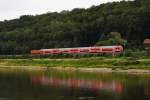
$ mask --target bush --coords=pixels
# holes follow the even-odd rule
[[[125,60],[121,60],[116,62],[115,61],[113,65],[117,66],[120,65],[120,66],[123,65],[135,65],[140,64],[140,61],[137,60],[137,58],[129,57],[131,58],[126,58]]]

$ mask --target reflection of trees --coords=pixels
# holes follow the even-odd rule
[[[150,86],[145,85],[147,84],[142,84],[138,83],[137,84],[133,84],[127,87],[126,88],[122,93],[121,98],[121,100],[150,100]]]

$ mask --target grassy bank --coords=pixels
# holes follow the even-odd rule
[[[82,67],[99,68],[110,68],[114,69],[118,68],[123,69],[150,69],[150,59],[149,57],[145,58],[138,58],[124,57],[119,58],[105,57],[89,57],[89,58],[71,59],[69,58],[68,60],[67,58],[63,59],[50,59],[46,58],[40,59],[0,59],[0,66],[38,66],[55,67],[78,67],[76,68]]]

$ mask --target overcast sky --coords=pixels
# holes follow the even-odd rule
[[[7,19],[7,20],[10,19],[17,18],[22,15],[33,15],[40,14],[48,12],[52,12],[56,11],[59,12],[63,10],[70,10],[74,8],[87,8],[92,6],[93,5],[98,5],[102,3],[110,2],[115,1],[122,1],[120,0],[0,0],[0,19],[1,21]]]

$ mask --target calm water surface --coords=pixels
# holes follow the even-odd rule
[[[7,70],[1,69],[0,72],[0,100],[150,100],[150,75],[138,75],[116,74],[110,74],[90,73],[72,72],[50,71],[31,71],[29,72],[21,70]]]

